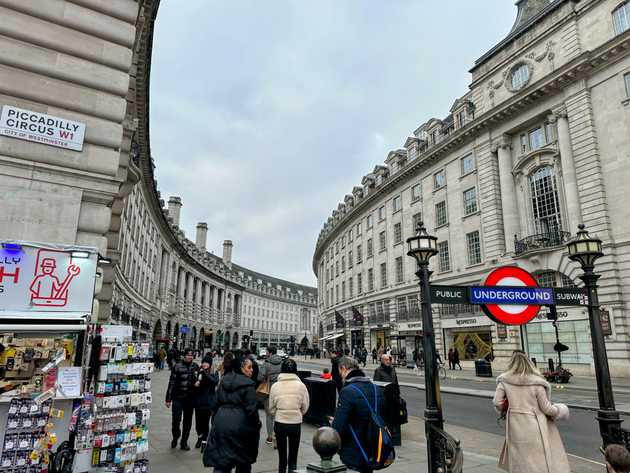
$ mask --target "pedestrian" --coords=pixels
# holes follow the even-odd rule
[[[164,369],[165,361],[165,360],[167,357],[167,352],[163,344],[160,348],[159,353],[159,369],[162,370]]]
[[[494,406],[506,419],[506,438],[499,459],[499,466],[511,473],[519,472],[538,473],[569,473],[570,469],[567,456],[555,421],[568,417],[568,407],[563,404],[552,404],[549,399],[550,395],[550,385],[540,374],[522,350],[514,350],[507,371],[497,378],[497,386],[493,401]]]
[[[447,353],[447,358],[449,366],[449,370],[453,370],[454,368],[453,359],[454,357],[453,348],[449,348],[448,355]]]
[[[378,352],[376,348],[373,348],[372,351],[372,359],[373,363],[377,363],[378,357]]]
[[[391,434],[394,445],[401,446],[401,427],[399,421],[399,415],[400,409],[398,408],[402,403],[400,399],[400,390],[398,382],[397,375],[395,368],[392,364],[392,356],[384,354],[381,358],[381,365],[375,369],[373,380],[391,384],[385,387],[385,407],[383,417]]]
[[[253,371],[252,379],[255,383],[257,388],[260,383],[258,380],[259,376],[259,373],[260,369],[255,357],[251,351],[247,349],[243,352],[244,356],[252,361],[252,365]]]
[[[339,371],[344,382],[344,386],[340,393],[338,405],[332,424],[333,428],[339,433],[341,440],[340,459],[347,468],[362,473],[371,473],[371,469],[367,465],[362,453],[362,447],[355,440],[355,434],[358,439],[365,439],[371,426],[372,418],[370,406],[376,406],[378,415],[383,416],[384,400],[381,392],[359,367],[357,362],[353,359],[348,357],[341,357],[338,361]]]
[[[320,376],[320,378],[327,380],[331,380],[332,378],[332,376],[329,369],[328,368],[324,368],[322,373]]]
[[[362,347],[361,352],[361,363],[362,363],[364,368],[365,368],[367,363],[368,353],[367,349],[364,347]]]
[[[255,384],[251,378],[253,373],[252,361],[244,356],[231,360],[230,365],[225,365],[225,374],[218,388],[216,396],[216,412],[214,416],[207,446],[203,456],[203,464],[207,467],[214,466],[214,473],[230,473],[234,468],[237,473],[251,473],[251,465],[257,461],[261,424],[258,413],[257,406]]]
[[[630,473],[630,454],[626,448],[622,445],[616,444],[610,444],[605,449],[604,453],[607,471],[607,473]]]
[[[462,370],[462,367],[460,363],[460,358],[459,351],[458,349],[454,349],[453,352],[453,369],[454,371],[456,366],[459,367],[460,370]]]
[[[218,375],[211,373],[212,361],[212,357],[207,355],[202,359],[201,364],[194,387],[195,397],[194,395],[195,422],[195,426],[198,438],[194,448],[200,448],[203,442],[207,441],[209,430],[209,425],[211,413],[215,407],[215,391],[219,380]]]
[[[336,386],[337,392],[339,393],[343,386],[343,380],[339,370],[338,362],[342,355],[338,352],[331,352],[331,376]]]
[[[293,359],[289,358],[282,362],[281,369],[277,382],[271,388],[269,399],[270,411],[274,417],[274,430],[279,458],[278,473],[287,473],[287,466],[289,473],[293,473],[297,468],[297,461],[301,432],[301,424],[309,406],[309,395],[306,387],[297,374],[297,364]]]
[[[259,372],[258,379],[259,383],[268,382],[269,392],[278,378],[281,371],[282,357],[277,354],[277,350],[275,346],[269,346],[267,349],[267,357],[262,367]],[[266,443],[269,445],[274,445],[273,438],[274,431],[273,426],[273,416],[270,412],[269,407],[269,396],[266,397],[264,404],[266,415],[266,428],[267,434]]]
[[[188,440],[192,424],[194,405],[193,400],[194,394],[193,389],[199,368],[197,364],[193,362],[193,354],[192,350],[188,349],[184,353],[184,357],[182,361],[175,364],[172,369],[166,394],[166,408],[172,408],[172,437],[171,448],[175,448],[181,435],[181,450],[190,450],[188,444]],[[180,431],[180,423],[183,423]]]

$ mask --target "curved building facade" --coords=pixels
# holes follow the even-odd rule
[[[93,321],[131,324],[137,338],[175,341],[179,346],[204,347],[235,347],[274,344],[310,346],[316,333],[317,321],[316,289],[288,282],[244,268],[232,262],[232,242],[226,240],[221,258],[205,251],[207,226],[200,222],[193,243],[178,226],[182,202],[175,196],[165,205],[157,188],[149,135],[149,87],[153,31],[160,0],[121,0],[109,3],[98,0],[19,1],[0,0],[0,105],[4,113],[10,109],[58,125],[72,122],[85,132],[80,138],[63,134],[58,141],[22,132],[0,129],[0,238],[93,246],[112,263],[99,266],[93,311]]]
[[[325,345],[388,347],[408,355],[421,344],[422,334],[415,263],[406,253],[406,241],[421,220],[438,240],[439,253],[431,261],[432,283],[447,285],[480,285],[493,267],[515,264],[535,274],[541,286],[580,286],[581,269],[567,258],[565,244],[580,222],[603,240],[605,256],[598,261],[601,303],[612,327],[606,341],[613,374],[630,375],[628,324],[630,293],[628,288],[630,228],[624,183],[630,179],[628,161],[630,113],[630,2],[609,1],[525,0],[518,2],[517,19],[509,35],[474,63],[469,92],[455,100],[446,117],[423,122],[404,143],[404,147],[390,152],[383,163],[375,166],[333,211],[320,232],[313,259],[313,269],[318,279],[319,305]],[[535,320],[523,327],[501,327],[483,315],[474,305],[433,305],[437,344],[443,359],[450,348],[458,350],[463,361],[492,356],[501,367],[515,348],[522,348],[542,363],[556,358],[554,330],[543,309]],[[570,350],[563,354],[563,364],[582,374],[593,371],[588,315],[583,307],[559,307],[559,338]]]

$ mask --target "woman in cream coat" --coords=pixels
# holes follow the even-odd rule
[[[281,371],[276,382],[271,387],[269,398],[269,411],[274,417],[274,429],[279,457],[279,473],[286,473],[288,468],[289,473],[295,471],[297,467],[297,461],[303,415],[307,412],[309,405],[309,396],[306,387],[297,375],[297,366],[295,360],[287,359],[282,362]]]
[[[497,378],[497,386],[493,402],[497,411],[506,414],[506,437],[499,460],[499,466],[510,473],[571,473],[568,460],[555,420],[568,419],[568,407],[563,404],[551,404],[550,399],[550,386],[534,366],[523,351],[517,349],[513,354],[506,372]]]

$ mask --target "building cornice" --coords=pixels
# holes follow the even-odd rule
[[[415,160],[408,162],[404,168],[371,191],[369,195],[355,203],[354,207],[338,219],[327,232],[322,231],[317,243],[312,262],[313,272],[318,275],[317,264],[325,248],[355,219],[371,206],[400,186],[418,175],[419,171],[430,166],[436,161],[450,152],[471,142],[496,124],[507,120],[538,103],[543,99],[556,92],[598,70],[604,65],[615,61],[630,48],[630,30],[616,36],[592,51],[586,51],[569,62],[521,91],[499,105],[481,115],[464,127],[457,130],[445,140],[433,146],[418,156]]]

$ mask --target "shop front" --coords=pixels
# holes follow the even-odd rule
[[[558,340],[569,348],[561,354],[563,366],[571,365],[570,368],[580,373],[588,374],[593,360],[588,314],[585,307],[559,307],[557,311],[558,319]],[[524,327],[524,347],[531,358],[536,358],[539,368],[546,368],[549,359],[553,360],[556,365],[558,360],[558,355],[554,348],[556,341],[555,329],[552,322],[547,319],[548,309],[543,307],[536,317]]]
[[[474,360],[482,358],[493,357],[492,328],[493,322],[488,318],[484,316],[473,316],[469,317],[463,317],[442,319],[441,324],[443,333],[445,358],[450,348],[458,351],[460,360]]]
[[[391,341],[390,339],[391,335],[391,331],[390,327],[378,326],[376,327],[371,327],[370,330],[371,347],[378,350],[382,348],[384,349],[390,346]]]
[[[422,321],[416,321],[414,322],[398,323],[398,349],[400,353],[405,353],[407,361],[411,360],[412,354],[421,348],[423,335],[422,328]]]
[[[365,345],[364,341],[364,337],[362,328],[353,328],[351,331],[351,345],[352,349],[359,347],[364,347]]]

